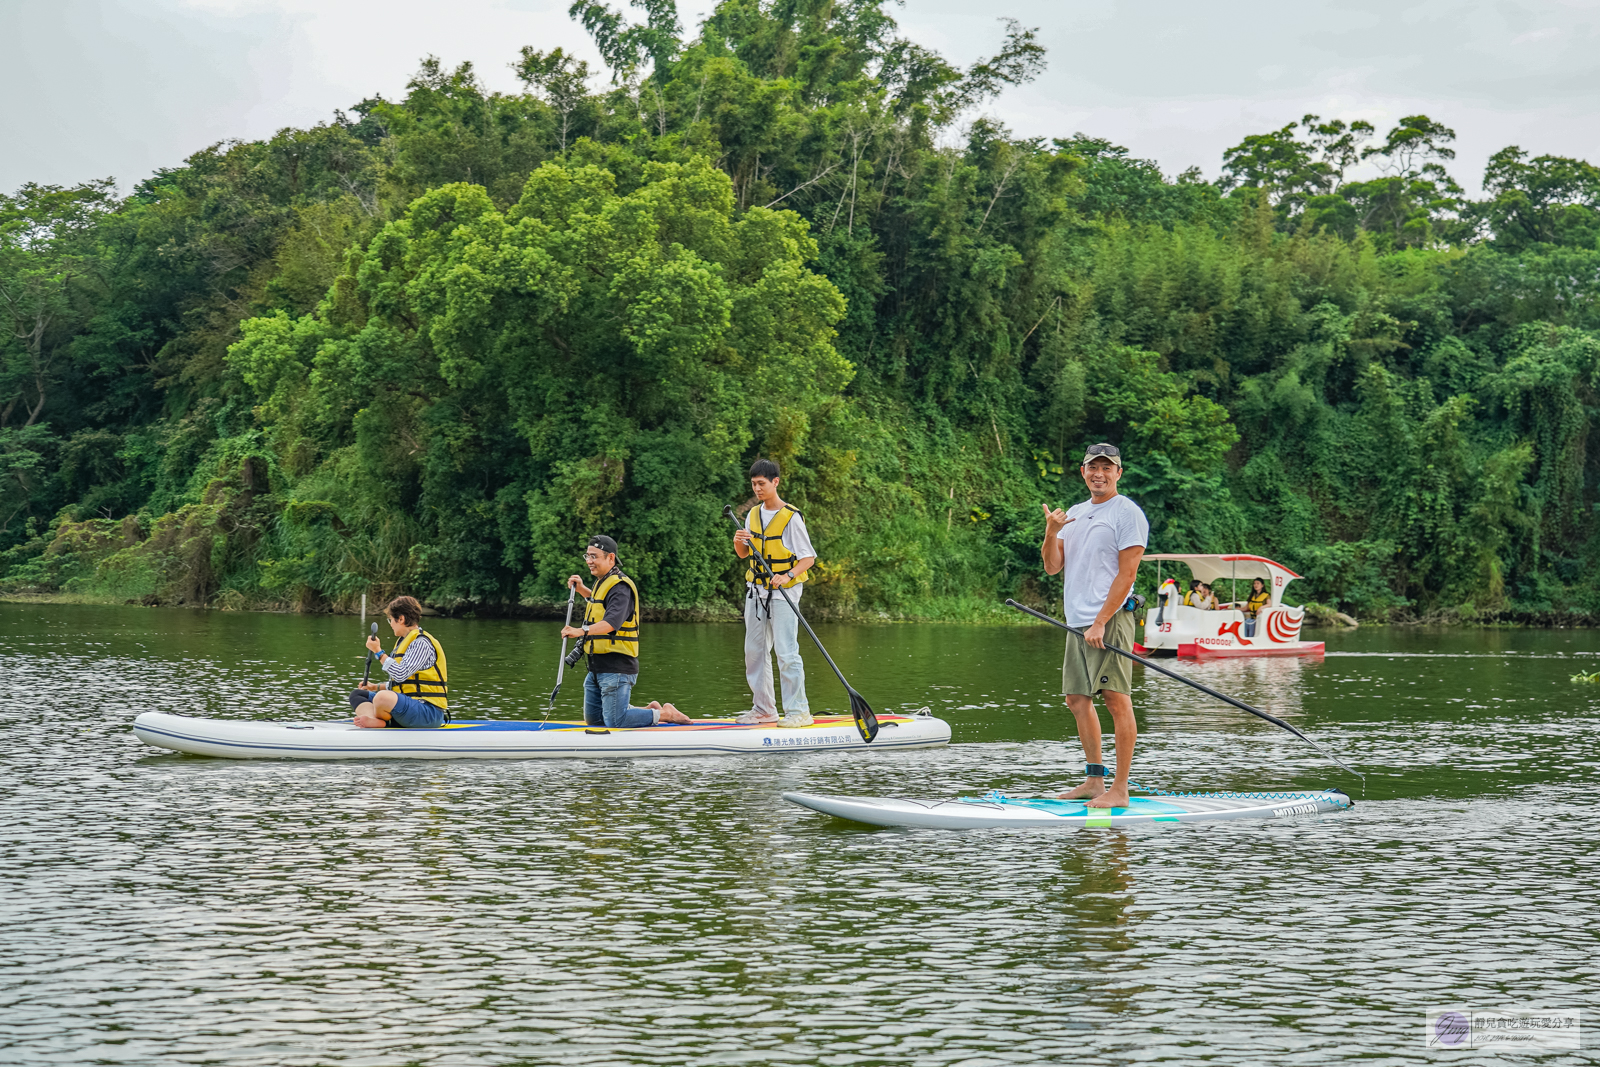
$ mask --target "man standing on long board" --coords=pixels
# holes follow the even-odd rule
[[[1134,502],[1116,491],[1123,470],[1119,448],[1102,442],[1088,447],[1080,471],[1091,497],[1065,511],[1044,506],[1046,529],[1041,551],[1046,573],[1063,575],[1064,622],[1084,633],[1067,635],[1063,667],[1063,695],[1074,716],[1087,763],[1085,782],[1060,796],[1064,799],[1083,799],[1093,808],[1125,807],[1129,804],[1128,781],[1137,731],[1131,699],[1131,661],[1107,649],[1108,645],[1131,651],[1134,637],[1134,618],[1130,597],[1137,569],[1148,542],[1149,525],[1146,516]],[[1116,775],[1109,789],[1102,760],[1101,729],[1093,699],[1099,693],[1112,716],[1115,736]]]

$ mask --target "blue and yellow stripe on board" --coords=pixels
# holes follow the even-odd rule
[[[992,795],[980,798],[961,798],[973,802],[998,803],[1014,807],[1024,807],[1057,815],[1065,819],[1082,820],[1086,827],[1108,827],[1112,825],[1111,817],[1132,814],[1151,817],[1152,822],[1180,822],[1179,815],[1189,814],[1189,809],[1154,798],[1132,797],[1129,807],[1105,808],[1090,808],[1082,800],[1065,800],[1049,798],[1023,798],[997,797]]]
[[[439,728],[450,730],[498,731],[521,731],[526,732],[583,730],[591,728],[585,721],[578,720],[468,720],[458,719]],[[749,730],[775,728],[776,724],[739,724],[730,719],[699,719],[687,724],[674,724],[662,723],[657,726],[635,728],[642,730],[695,730],[726,729]],[[837,717],[818,717],[806,730],[831,729],[853,725],[853,719],[847,716]],[[910,716],[879,715],[879,723],[897,723],[914,721]]]

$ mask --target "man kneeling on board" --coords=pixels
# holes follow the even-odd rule
[[[631,693],[639,674],[640,597],[634,581],[618,565],[616,542],[606,534],[590,537],[584,558],[591,575],[599,580],[591,591],[575,573],[567,581],[586,600],[583,625],[563,627],[561,637],[580,639],[589,663],[584,685],[585,722],[592,727],[622,728],[649,727],[662,723],[685,724],[691,720],[672,705],[653,702],[645,707],[631,706]]]
[[[420,628],[421,606],[414,597],[398,596],[387,605],[385,612],[391,630],[398,639],[393,655],[384,652],[376,635],[369,637],[366,645],[392,680],[392,686],[367,683],[352,693],[350,699],[355,715],[355,725],[364,728],[400,727],[405,728],[435,728],[449,721],[448,705],[447,660],[438,640]]]
[[[1063,575],[1064,621],[1083,633],[1067,635],[1063,671],[1063,695],[1074,717],[1087,762],[1085,783],[1059,796],[1063,799],[1085,799],[1088,808],[1126,807],[1129,803],[1128,780],[1136,737],[1136,723],[1131,700],[1131,661],[1108,648],[1131,649],[1134,633],[1132,586],[1148,540],[1149,524],[1140,507],[1116,491],[1122,472],[1120,450],[1105,442],[1089,446],[1080,469],[1091,498],[1065,511],[1045,508],[1046,530],[1041,552],[1046,573]],[[1092,698],[1099,693],[1111,714],[1115,732],[1116,776],[1108,788],[1101,753],[1101,727]]]

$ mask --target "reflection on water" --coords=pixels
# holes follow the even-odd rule
[[[1139,780],[1170,788],[1305,788],[1342,784],[1359,799],[1355,811],[1319,820],[1059,834],[1050,831],[904,832],[858,828],[780,803],[783,789],[941,797],[995,787],[1034,793],[1072,781],[1083,761],[1057,691],[1061,641],[1041,628],[820,627],[850,680],[879,708],[932,706],[952,720],[957,743],[943,751],[617,762],[234,762],[163,755],[136,742],[126,724],[145,708],[284,719],[341,714],[343,689],[361,671],[358,620],[0,605],[5,769],[1,779],[0,1062],[26,1064],[908,1064],[1143,1062],[1277,1064],[1421,1060],[1421,1012],[1437,1004],[1582,1006],[1593,1000],[1590,921],[1597,903],[1594,779],[1600,760],[1600,691],[1567,683],[1572,657],[1600,654],[1600,634],[1367,630],[1331,636],[1326,660],[1224,660],[1176,668],[1293,722],[1370,773],[1365,795],[1299,739],[1138,668]],[[464,705],[475,712],[536,717],[555,676],[554,624],[440,619]],[[641,689],[708,712],[743,706],[737,627],[650,627]],[[844,710],[839,687],[809,659],[818,707]]]

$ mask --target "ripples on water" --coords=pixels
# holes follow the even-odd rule
[[[1103,1062],[1274,1064],[1423,1061],[1422,1010],[1435,1005],[1585,1007],[1595,1003],[1597,691],[1567,683],[1570,666],[1503,652],[1451,664],[1388,656],[1220,663],[1182,668],[1294,722],[1368,772],[1366,793],[1300,742],[1161,676],[1136,677],[1143,732],[1135,777],[1168,788],[1305,788],[1339,783],[1361,801],[1346,815],[1281,824],[1217,823],[1147,831],[898,832],[861,829],[780,803],[782,789],[939,796],[997,786],[1028,793],[1067,783],[1082,760],[1053,694],[1061,645],[1031,630],[836,626],[822,632],[852,680],[880,707],[934,705],[955,723],[957,744],[942,752],[617,762],[236,762],[161,755],[134,740],[127,723],[147,707],[288,719],[334,711],[349,675],[355,621],[0,605],[5,742],[0,1061],[21,1064],[1009,1064]],[[553,683],[548,624],[444,622],[437,627],[472,706],[521,715]],[[732,710],[741,696],[737,627],[655,627],[661,660],[646,682],[703,710]],[[1593,655],[1595,636],[1378,631],[1336,638],[1347,651],[1480,652],[1491,638],[1513,651]],[[813,662],[814,702],[843,705]]]

